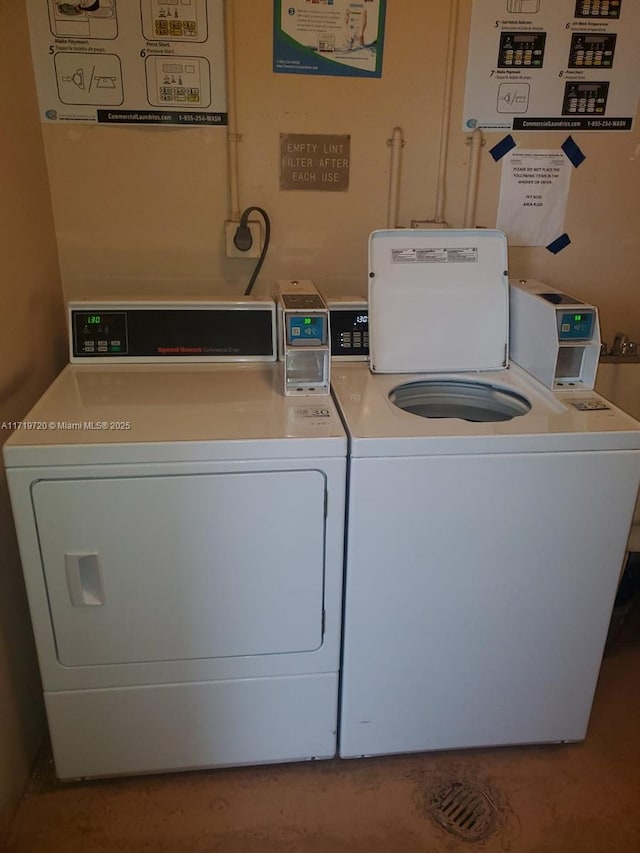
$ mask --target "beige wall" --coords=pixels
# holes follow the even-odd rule
[[[272,0],[235,0],[236,38],[242,206],[259,205],[269,211],[273,226],[272,245],[261,278],[311,277],[328,292],[365,291],[368,232],[386,225],[389,164],[388,140],[396,124],[405,132],[399,224],[409,225],[411,219],[433,217],[449,3],[432,0],[389,0],[382,80],[277,75],[272,73]],[[249,260],[227,261],[222,256],[223,223],[227,214],[226,142],[223,128],[191,129],[46,126],[45,137],[66,297],[83,292],[106,295],[134,284],[139,292],[152,292],[159,282],[174,290],[199,288],[221,278],[247,279],[253,266]],[[539,278],[601,305],[603,335],[610,340],[618,327],[640,340],[640,293],[636,271],[640,247],[640,157],[637,133],[580,133],[577,138],[588,159],[574,174],[566,224],[573,245],[555,257],[543,248],[512,249],[511,274]],[[280,132],[344,133],[351,134],[351,182],[347,194],[279,190],[278,147]],[[461,117],[471,0],[461,0],[456,76],[450,143],[446,218],[454,227],[462,225],[468,152]],[[500,135],[490,133],[482,157],[477,225],[495,227],[500,171],[487,152]],[[565,133],[516,133],[519,147],[559,147]]]
[[[2,269],[0,275],[0,338],[2,345],[0,364],[0,423],[22,419],[64,361],[62,301],[56,247],[42,141],[40,133],[23,4],[0,4],[0,31],[12,37],[4,39],[0,59],[0,77],[3,81],[0,138],[0,232],[2,236]],[[44,728],[39,681],[4,473],[0,462],[0,848],[4,829],[22,789]],[[9,429],[0,429],[0,443],[10,435]]]

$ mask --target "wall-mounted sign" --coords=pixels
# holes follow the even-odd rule
[[[572,132],[583,130],[631,130],[640,92],[640,67],[638,48],[640,37],[640,2],[636,0],[494,0],[474,0],[470,36],[463,126],[465,130],[480,128],[491,130],[562,130]]]
[[[523,150],[516,148],[504,156],[498,213],[496,227],[507,234],[510,246],[547,246],[564,232],[564,222],[569,192],[572,169],[571,163],[562,150]]]
[[[154,125],[213,126],[227,124],[226,105],[223,9],[223,0],[90,0],[70,0],[28,0],[27,5],[33,60],[42,122],[87,122]]]
[[[280,134],[280,190],[291,190],[347,191],[349,184],[350,150],[350,135]]]
[[[274,43],[273,70],[279,73],[323,75],[328,76],[381,77],[386,0],[274,0]]]

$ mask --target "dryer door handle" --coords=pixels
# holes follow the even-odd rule
[[[101,567],[98,552],[83,552],[81,553],[65,553],[65,567],[67,584],[72,604],[76,607],[99,606],[104,605],[105,601]]]

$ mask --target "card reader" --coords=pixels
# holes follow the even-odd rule
[[[277,284],[280,356],[284,366],[284,391],[286,395],[306,396],[328,394],[330,389],[330,353],[329,313],[326,303],[310,280],[279,280]]]

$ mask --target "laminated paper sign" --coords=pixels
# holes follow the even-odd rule
[[[193,126],[222,125],[227,123],[226,107],[223,0],[68,0],[26,0],[33,60],[42,122],[63,122]]]
[[[640,69],[638,59],[638,45],[640,41],[640,0],[474,0],[469,43],[463,129],[512,130],[623,131],[632,129],[640,92]]]
[[[381,77],[386,0],[274,0],[274,49],[273,70],[278,73],[308,74],[338,76]]]

